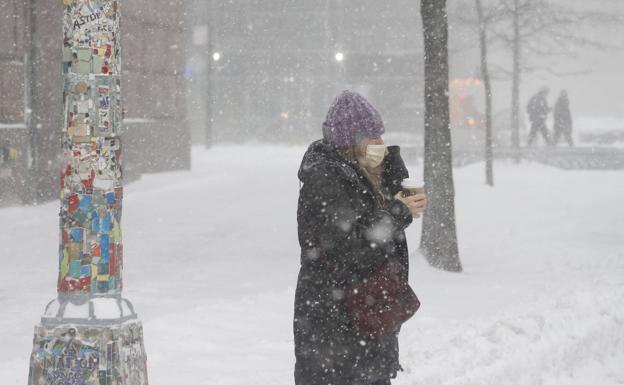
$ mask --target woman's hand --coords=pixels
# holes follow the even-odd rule
[[[398,200],[399,200],[406,205],[411,212],[414,218],[419,218],[424,211],[426,206],[427,199],[425,194],[418,194],[405,197],[403,196],[403,192],[399,192],[393,197]]]

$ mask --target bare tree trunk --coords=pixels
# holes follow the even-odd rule
[[[421,8],[425,53],[425,140],[424,179],[428,197],[428,206],[424,214],[420,250],[432,266],[449,271],[461,272],[462,268],[459,258],[456,230],[454,203],[454,192],[448,92],[448,32],[446,0],[421,0]]]
[[[480,48],[481,64],[481,74],[485,91],[485,129],[486,127],[485,138],[486,182],[489,186],[494,186],[493,165],[492,130],[492,94],[490,77],[487,58],[487,36],[486,21],[484,16],[482,2],[481,0],[475,0],[478,19]]]
[[[520,76],[520,36],[519,15],[520,11],[519,6],[519,0],[513,0],[513,35],[512,48],[513,52],[512,56],[513,64],[512,94],[511,131],[511,141],[512,147],[516,149],[520,147],[519,130],[519,120],[520,102],[519,98]]]

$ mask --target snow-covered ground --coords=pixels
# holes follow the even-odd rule
[[[482,164],[456,169],[457,219],[464,274],[443,273],[428,267],[416,250],[420,232],[419,222],[407,229],[412,251],[410,279],[423,304],[417,315],[404,326],[401,337],[403,371],[394,384],[497,385],[508,384],[607,385],[624,384],[624,172],[563,171],[533,164],[504,164],[496,165],[497,186],[493,189],[484,186]],[[297,170],[304,148],[248,146],[193,150],[193,171],[148,176],[127,187],[124,208],[125,295],[132,300],[144,325],[151,385],[212,384],[292,384],[293,353],[291,320],[299,256],[296,231]],[[48,301],[55,296],[58,202],[35,207],[0,208],[0,385],[26,385],[33,328]]]

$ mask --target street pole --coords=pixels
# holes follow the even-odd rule
[[[24,56],[24,123],[29,136],[28,176],[27,179],[32,188],[28,189],[24,189],[25,194],[23,196],[24,201],[29,204],[33,204],[37,202],[40,188],[40,180],[38,163],[37,132],[37,124],[33,116],[33,92],[35,84],[35,67],[34,63],[36,50],[34,37],[35,33],[35,16],[34,14],[35,4],[34,0],[29,0],[25,3],[24,10],[24,41],[25,43]]]
[[[148,385],[146,358],[143,344],[142,327],[131,303],[122,297],[122,242],[120,226],[123,194],[121,164],[121,139],[119,135],[122,118],[120,79],[119,0],[62,0],[64,9],[63,24],[63,107],[61,193],[58,297],[47,305],[40,324],[36,326],[30,364],[29,385],[75,384],[88,385]]]

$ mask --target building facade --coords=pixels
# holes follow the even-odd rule
[[[41,0],[5,0],[0,3],[0,81],[0,204],[23,201],[32,202],[56,198],[58,194],[58,176],[60,149],[61,102],[62,2]],[[122,2],[121,42],[124,53],[122,84],[124,99],[124,174],[129,179],[138,177],[141,173],[177,169],[190,168],[190,128],[186,119],[186,95],[187,81],[183,75],[188,52],[186,48],[188,30],[184,21],[186,3],[181,0],[147,2]]]
[[[206,50],[205,112],[209,117],[206,137],[209,142],[235,142],[252,140],[298,143],[319,137],[321,124],[331,101],[341,90],[349,88],[362,92],[380,109],[389,131],[411,131],[421,122],[422,94],[422,40],[418,3],[403,0],[390,3],[368,0],[354,2],[341,0],[313,1],[302,0],[265,2],[257,0],[231,2],[224,0],[207,0],[200,4],[193,22],[197,28],[206,25],[207,42],[202,49]],[[195,129],[196,137],[201,129]]]

